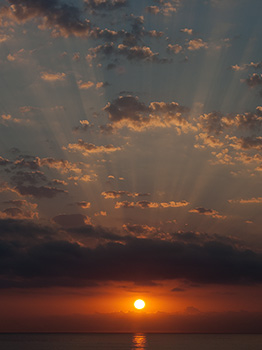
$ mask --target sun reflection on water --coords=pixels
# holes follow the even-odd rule
[[[140,350],[147,349],[147,339],[145,334],[141,333],[136,333],[138,334],[134,334],[132,341],[132,350]]]

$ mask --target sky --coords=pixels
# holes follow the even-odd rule
[[[261,234],[262,178],[262,91],[261,0],[224,0],[0,0],[0,297],[0,331],[110,331],[225,332],[261,332],[262,316],[262,238]],[[135,311],[133,304],[137,298],[145,300],[146,306],[143,311]]]

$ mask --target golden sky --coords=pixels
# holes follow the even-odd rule
[[[261,331],[262,244],[261,231],[262,181],[262,101],[261,0],[226,0],[131,0],[0,0],[0,88],[0,309],[0,331],[49,331],[197,331]],[[142,311],[136,311],[133,304],[136,299],[144,299],[147,305]]]

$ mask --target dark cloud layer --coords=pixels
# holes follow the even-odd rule
[[[208,240],[203,239],[193,242],[184,240],[176,241],[168,241],[157,239],[140,239],[129,236],[122,236],[101,228],[88,225],[77,228],[70,228],[67,232],[73,237],[80,237],[107,238],[109,242],[91,249],[83,245],[62,239],[59,235],[44,241],[32,239],[27,245],[23,244],[22,249],[17,236],[20,232],[24,235],[33,234],[33,227],[36,233],[41,231],[50,234],[50,229],[30,225],[27,231],[28,224],[20,220],[19,224],[11,220],[0,220],[1,232],[12,234],[13,239],[0,241],[1,260],[0,271],[3,280],[2,287],[13,286],[45,286],[66,285],[70,286],[81,285],[87,285],[92,281],[130,281],[139,282],[153,280],[184,279],[194,282],[207,284],[211,283],[228,284],[248,284],[261,283],[262,255],[253,251],[245,249],[240,249],[229,243],[220,241],[214,237]]]

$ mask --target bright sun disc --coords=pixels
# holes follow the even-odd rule
[[[135,308],[140,310],[144,308],[145,306],[145,302],[143,300],[139,299],[135,301],[134,304]]]

